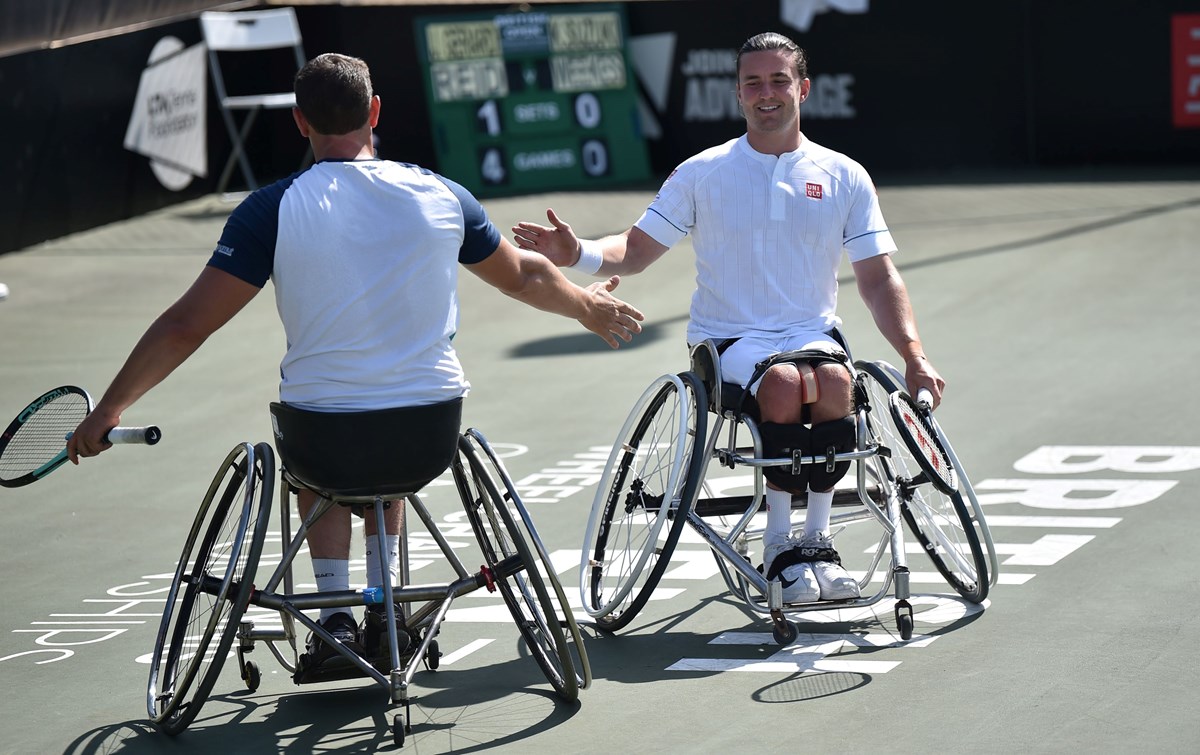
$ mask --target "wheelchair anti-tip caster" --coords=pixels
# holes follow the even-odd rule
[[[912,638],[914,629],[914,619],[912,606],[905,600],[900,600],[896,602],[895,611],[896,622],[901,639],[907,641]]]
[[[397,714],[393,720],[393,735],[394,743],[397,748],[402,747],[404,743],[406,730],[404,718],[402,714]]]
[[[787,646],[794,642],[798,635],[798,630],[795,624],[784,617],[781,611],[772,611],[771,614],[773,624],[772,635],[776,643],[781,646]]]
[[[256,692],[261,682],[261,673],[257,664],[253,661],[247,661],[244,665],[242,678],[249,692]]]

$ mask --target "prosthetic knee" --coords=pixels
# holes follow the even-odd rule
[[[830,457],[834,454],[854,451],[857,446],[856,422],[853,415],[836,420],[818,423],[810,427],[799,424],[762,423],[759,427],[765,458],[773,458],[805,456]],[[805,493],[810,487],[814,490],[828,490],[844,477],[850,466],[850,461],[835,462],[831,461],[812,464],[794,464],[790,466],[764,467],[764,477],[778,487],[793,493]]]

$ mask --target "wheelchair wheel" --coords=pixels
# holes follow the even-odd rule
[[[891,457],[878,460],[888,481],[900,495],[902,516],[939,572],[964,599],[979,604],[986,598],[989,587],[987,558],[980,541],[975,522],[959,488],[961,484],[938,437],[923,414],[901,388],[888,366],[881,362],[858,362],[856,366],[868,399],[870,426],[881,442],[891,450]]]
[[[545,545],[538,534],[531,518],[503,464],[483,435],[478,430],[469,429],[466,434],[468,440],[478,447],[478,456],[491,475],[510,510],[515,514],[514,523],[519,527],[539,564],[539,569],[558,604],[557,616],[560,624],[568,633],[569,646],[573,651],[573,665],[577,673],[577,684],[581,690],[590,686],[592,678],[591,668],[582,636],[566,595]]]
[[[452,465],[453,473],[471,525],[482,550],[491,577],[509,609],[532,655],[559,696],[569,702],[577,700],[580,683],[558,614],[535,557],[477,446],[477,437],[465,435],[460,439],[458,456]]]
[[[613,632],[627,626],[649,599],[665,571],[697,495],[705,463],[704,454],[707,420],[705,389],[693,372],[662,376],[654,381],[635,404],[610,454],[587,525],[580,574],[580,588],[584,608],[602,630]]]
[[[211,690],[229,653],[248,603],[255,571],[266,537],[273,486],[274,455],[270,445],[263,443],[253,446],[247,443],[234,448],[219,468],[201,504],[182,551],[168,595],[154,648],[147,695],[147,710],[150,718],[168,734],[178,734],[192,722]]]

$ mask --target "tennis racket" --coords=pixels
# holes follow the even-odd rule
[[[95,407],[87,391],[75,386],[61,386],[45,393],[32,402],[17,415],[0,437],[0,486],[14,488],[30,484],[46,476],[67,461],[66,441],[77,426]],[[107,441],[114,444],[136,443],[150,445],[157,443],[162,436],[158,427],[113,427],[106,436]]]

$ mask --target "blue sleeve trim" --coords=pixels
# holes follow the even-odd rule
[[[669,219],[664,216],[659,212],[648,206],[647,212],[652,212],[673,227],[682,234],[687,235],[687,229],[681,228],[675,224]]]
[[[474,264],[482,261],[491,255],[500,245],[501,235],[489,218],[484,208],[470,192],[459,184],[436,173],[432,174],[445,185],[457,198],[463,215],[464,227],[464,240],[459,252],[458,261],[463,264]]]
[[[845,239],[843,243],[847,244],[860,238],[864,238],[864,237],[878,234],[883,233],[889,233],[889,229],[882,229],[880,230],[869,231],[850,238]]]
[[[283,195],[298,173],[254,192],[238,205],[227,220],[217,245],[207,264],[230,274],[261,289],[271,277],[278,234],[278,214]]]

